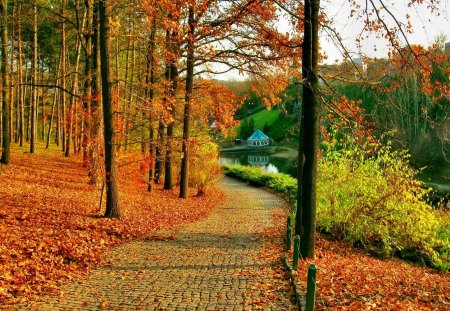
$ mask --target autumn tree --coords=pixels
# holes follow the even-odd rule
[[[6,0],[2,0],[0,3],[0,19],[1,17],[0,25],[1,47],[2,54],[1,67],[2,91],[2,155],[0,163],[8,165],[10,162],[10,148],[11,138],[10,125],[12,121],[10,117],[10,103],[9,99],[10,93],[10,80],[8,52],[8,5]]]
[[[112,87],[112,83],[110,63],[110,31],[108,10],[110,9],[109,4],[105,1],[97,0],[99,13],[99,46],[101,63],[102,93],[103,112],[104,134],[105,162],[106,196],[106,206],[105,217],[120,217],[120,213],[118,201],[117,174],[117,169],[115,149],[114,143],[115,139],[115,132],[113,120]]]
[[[31,154],[35,153],[36,148],[37,130],[37,118],[38,114],[37,112],[38,108],[37,104],[38,96],[37,92],[38,92],[37,82],[38,76],[38,40],[37,17],[37,6],[36,0],[34,0],[33,5],[33,44],[32,73],[32,77],[31,81],[32,83],[31,90],[32,88],[31,104],[30,115],[31,113],[30,122],[30,152]]]
[[[335,105],[338,101],[327,102],[324,98],[329,98],[335,91],[326,79],[329,75],[331,67],[325,68],[320,75],[318,65],[325,52],[319,53],[319,41],[318,36],[319,26],[329,35],[343,55],[349,66],[344,76],[334,75],[337,79],[355,80],[359,83],[370,83],[360,66],[353,61],[350,50],[346,45],[338,31],[327,17],[325,10],[319,8],[320,2],[307,0],[301,5],[288,1],[274,1],[280,8],[293,17],[293,28],[300,24],[304,26],[302,48],[302,76],[303,96],[299,143],[299,174],[298,178],[301,182],[298,187],[296,231],[301,237],[301,252],[304,257],[314,258],[314,250],[315,212],[317,154],[318,150],[319,112],[329,109],[340,114],[343,118],[353,118],[351,109],[339,110],[343,108]],[[419,55],[409,43],[407,35],[413,30],[407,13],[406,16],[407,22],[402,22],[399,17],[394,14],[389,3],[382,1],[368,1],[363,4],[353,1],[349,1],[350,8],[349,18],[354,17],[363,22],[361,31],[357,37],[355,46],[360,47],[367,33],[374,33],[381,37],[386,38],[391,53],[396,52],[404,62],[409,65],[413,63],[411,59],[419,60],[417,68],[426,69],[421,63]],[[436,11],[438,1],[431,1],[428,7],[431,11]],[[323,86],[319,88],[318,81],[319,75],[325,82]],[[412,7],[423,4],[412,1],[408,5]],[[409,55],[414,55],[408,60]]]
[[[192,5],[189,6],[188,21],[188,26],[189,28],[187,36],[187,60],[186,76],[185,101],[183,123],[182,159],[181,169],[180,186],[180,192],[179,196],[182,198],[188,198],[188,193],[189,151],[190,123],[191,97],[192,97],[194,73],[194,53],[195,49],[194,45],[195,23],[194,9]]]
[[[314,258],[315,233],[316,225],[315,219],[316,209],[316,189],[317,167],[317,159],[319,124],[319,101],[317,97],[318,91],[318,71],[319,49],[319,38],[318,34],[319,26],[319,18],[320,0],[305,0],[304,11],[304,32],[302,48],[302,73],[303,79],[302,118],[302,130],[299,138],[301,150],[299,150],[299,167],[303,166],[302,177],[297,179],[301,181],[301,190],[298,195],[297,201],[301,207],[300,252],[304,258]]]

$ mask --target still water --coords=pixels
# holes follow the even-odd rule
[[[261,153],[256,153],[245,151],[241,151],[239,152],[224,152],[220,154],[219,161],[220,164],[237,165],[260,167],[264,171],[268,173],[284,173],[289,174],[295,176],[296,168],[296,157],[283,156],[275,154]]]

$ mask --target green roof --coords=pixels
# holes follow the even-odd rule
[[[269,137],[261,131],[258,129],[247,139],[250,140],[256,140],[256,141],[260,140],[264,140],[269,139]]]

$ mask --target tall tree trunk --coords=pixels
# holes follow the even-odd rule
[[[19,116],[19,135],[18,133],[19,141],[19,146],[23,147],[24,140],[25,120],[25,108],[23,94],[24,96],[23,77],[23,60],[22,51],[21,16],[21,0],[17,0],[17,40],[18,50],[17,54],[18,64],[18,80],[19,88],[18,86]]]
[[[304,139],[303,135],[304,131],[304,124],[303,109],[302,109],[299,120],[299,144],[298,148],[297,169],[297,199],[296,215],[295,224],[295,235],[302,236],[302,212],[303,214],[302,207],[302,200],[301,202],[302,194],[302,182],[301,178],[303,177],[304,159]]]
[[[303,144],[304,159],[305,159],[302,178],[300,178],[302,186],[301,196],[302,220],[302,232],[300,246],[300,251],[303,258],[314,258],[315,254],[315,235],[316,223],[315,219],[316,213],[316,187],[317,165],[318,135],[319,123],[317,90],[318,88],[318,48],[319,43],[318,32],[318,28],[319,22],[318,17],[320,0],[305,0],[305,4],[304,39],[302,49],[303,57],[302,62],[304,83],[303,86],[303,110],[302,110],[304,121]]]
[[[32,155],[35,151],[36,146],[37,130],[37,85],[36,87],[37,81],[37,65],[38,67],[37,58],[38,58],[37,51],[37,43],[38,45],[37,38],[37,13],[36,0],[34,0],[33,4],[33,50],[32,73],[32,90],[31,109],[31,113],[30,136],[30,152]]]
[[[165,169],[164,189],[168,190],[173,189],[172,163],[173,157],[173,137],[176,113],[175,104],[178,85],[178,70],[177,66],[178,56],[178,41],[177,37],[178,35],[176,31],[172,30],[172,36],[169,42],[169,46],[171,54],[169,61],[169,78],[170,82],[169,91],[169,99],[167,102],[172,115],[172,120],[167,126],[166,142],[166,146]]]
[[[60,123],[61,127],[61,131],[62,151],[65,152],[66,140],[66,135],[68,135],[66,132],[66,91],[65,93],[66,85],[66,29],[65,10],[66,4],[66,0],[62,0],[61,3],[61,36],[61,86],[62,90],[61,95],[61,121]]]
[[[55,88],[53,96],[51,111],[50,116],[49,127],[47,133],[46,145],[46,149],[48,149],[49,148],[51,133],[53,125],[54,113],[57,100],[58,92],[59,91]],[[56,85],[58,82],[58,78],[60,74],[60,62],[58,62],[58,64],[56,74]]]
[[[123,98],[127,99],[123,109],[124,125],[124,150],[126,151],[128,147],[128,140],[129,112],[130,102],[128,99],[129,75],[129,71],[130,55],[131,46],[133,43],[133,51],[134,49],[134,40],[131,40],[132,29],[133,27],[133,23],[134,22],[130,21],[130,25],[128,28],[128,34],[126,52],[125,70],[124,85],[124,91]],[[130,18],[131,21],[131,15]]]
[[[133,104],[132,106],[134,91],[134,81],[136,62],[136,49],[135,40],[131,40],[131,49],[132,47],[131,56],[131,71],[129,75],[130,76],[129,87],[129,93],[127,97],[128,101],[125,116],[125,149],[126,151],[129,139],[129,131],[130,123],[134,123],[133,122],[131,118],[132,114],[132,110]],[[134,24],[132,24],[132,28],[134,29]],[[128,81],[128,78],[125,80]],[[127,89],[125,86],[125,90]]]
[[[154,183],[158,185],[161,181],[161,177],[163,168],[164,167],[163,162],[163,156],[164,134],[164,124],[162,120],[160,118],[159,122],[157,134],[156,148],[155,155],[155,164],[154,179]]]
[[[93,22],[93,7],[92,0],[84,0],[86,16],[86,29],[84,37],[85,39],[85,57],[84,80],[84,86],[82,128],[82,139],[83,161],[84,166],[88,166],[88,158],[89,154],[88,149],[90,134],[92,117],[91,116],[92,90],[92,34],[93,30],[92,26]]]
[[[118,200],[117,177],[117,172],[114,143],[115,138],[113,117],[112,88],[109,53],[110,47],[110,41],[107,0],[99,0],[99,4],[100,44],[101,71],[102,85],[103,115],[104,127],[105,161],[106,187],[106,206],[105,217],[120,217],[120,214]]]
[[[98,18],[99,14],[98,9],[98,1],[93,1],[92,18],[92,61],[91,72],[92,84],[91,82],[92,90],[92,99],[90,103],[90,129],[89,133],[90,137],[90,142],[88,146],[88,152],[89,164],[88,169],[89,171],[90,183],[94,184],[98,181],[99,173],[99,166],[97,157],[99,149],[98,137],[100,128],[101,118],[99,114],[100,108],[100,92],[101,88],[100,83],[100,64],[99,41],[99,27]]]
[[[1,20],[0,24],[1,30],[0,32],[1,40],[2,61],[1,61],[2,95],[2,155],[0,162],[1,163],[6,165],[10,163],[10,141],[11,143],[10,126],[11,121],[10,114],[10,103],[9,99],[10,93],[10,76],[8,60],[8,13],[7,11],[8,5],[6,0],[1,0],[0,5],[0,16]]]
[[[179,198],[188,198],[188,189],[189,155],[189,135],[190,127],[189,123],[190,119],[190,109],[193,86],[194,64],[194,38],[195,26],[193,6],[189,7],[188,25],[189,29],[188,34],[187,57],[186,89],[185,100],[183,124],[182,158],[180,182],[180,191]]]
[[[121,115],[119,112],[120,110],[120,82],[119,59],[120,54],[119,45],[119,37],[117,34],[116,41],[115,66],[115,75],[114,84],[115,84],[113,100],[113,114],[115,117],[115,125],[116,131],[119,131],[118,127],[120,123]],[[118,152],[121,147],[121,138],[124,132],[120,131],[122,132],[115,134],[115,145]]]
[[[65,157],[69,157],[70,153],[72,133],[74,132],[73,138],[74,150],[74,154],[76,151],[76,135],[75,131],[73,131],[74,123],[76,123],[76,118],[77,118],[75,110],[76,102],[75,97],[76,96],[72,95],[70,99],[68,110],[68,119],[66,141]],[[80,60],[81,50],[81,42],[78,36],[76,42],[76,48],[75,57],[76,61],[75,66],[75,74],[73,79],[72,90],[72,94],[75,94],[78,92],[78,73]],[[84,25],[86,17],[86,14],[84,14],[81,23],[81,33],[85,32],[84,31]],[[79,3],[77,0],[76,5],[77,15],[78,17]],[[78,20],[77,22],[78,27],[80,26]]]
[[[153,118],[154,114],[153,109],[154,91],[155,77],[155,73],[154,54],[155,48],[156,26],[156,18],[153,18],[152,23],[150,37],[150,41],[147,60],[147,68],[146,83],[149,88],[149,127],[149,143],[150,163],[149,170],[147,191],[150,192],[152,191],[154,167],[154,163],[153,158],[155,147],[154,137],[153,122]],[[133,45],[133,53],[134,51],[134,43]]]
[[[58,90],[57,95],[57,101],[56,107],[57,111],[56,115],[57,117],[57,121],[55,137],[55,143],[57,147],[59,147],[61,139],[61,108],[60,101],[62,94],[62,90],[60,93]]]
[[[10,112],[9,110],[10,118],[10,125],[9,129],[10,135],[10,141],[12,141],[14,136],[15,143],[17,143],[17,137],[14,133],[13,124],[14,96],[14,87],[15,83],[14,68],[14,33],[15,31],[14,26],[14,22],[12,22],[11,23],[11,51],[12,51],[10,55],[10,72],[9,70],[10,78],[9,92]],[[14,21],[15,15],[15,6],[16,5],[12,4],[12,8],[11,19]]]
[[[46,90],[43,88],[41,88],[41,96],[39,100],[39,91],[38,94],[38,101],[41,105],[41,125],[40,138],[43,142],[45,139],[45,125],[46,121],[45,112],[45,98]],[[42,69],[43,65],[41,62],[40,67],[38,73],[39,80],[39,84],[43,84],[44,80],[44,72]],[[38,118],[39,120],[39,115]]]

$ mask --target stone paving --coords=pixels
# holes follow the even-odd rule
[[[272,194],[261,189],[250,187],[239,181],[225,177],[219,183],[226,196],[226,202],[206,218],[186,226],[177,233],[166,232],[157,237],[151,237],[145,240],[130,242],[114,249],[105,254],[108,263],[95,269],[89,276],[77,282],[69,284],[62,288],[62,295],[54,297],[37,307],[24,310],[253,310],[260,309],[260,305],[252,303],[261,299],[267,299],[261,285],[271,283],[274,277],[269,273],[262,276],[260,272],[271,263],[259,255],[263,243],[258,233],[272,225],[272,213],[286,204],[283,200]],[[275,299],[271,300],[263,306],[262,310],[295,310],[290,300],[289,286]]]

